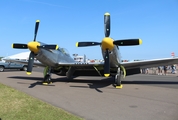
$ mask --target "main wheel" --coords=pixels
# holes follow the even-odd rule
[[[27,71],[27,66],[23,66],[23,71]]]
[[[0,66],[0,72],[3,72],[4,71],[4,67],[2,66]]]
[[[24,67],[19,70],[21,71],[27,71],[27,66],[22,66]]]
[[[115,77],[115,82],[116,86],[121,86],[121,75],[117,74]]]
[[[49,84],[51,81],[51,76],[50,75],[46,75],[44,79],[44,82]]]

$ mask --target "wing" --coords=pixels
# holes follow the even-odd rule
[[[178,57],[174,58],[169,58],[157,59],[147,60],[139,61],[127,62],[123,62],[119,65],[123,66],[126,69],[127,73],[128,76],[130,74],[130,70],[131,70],[131,74],[133,74],[133,72],[137,72],[136,73],[139,71],[140,73],[140,68],[148,68],[161,66],[168,65],[177,64],[178,62]],[[80,71],[81,72],[89,72],[94,71],[100,74],[100,73],[103,74],[104,67],[104,63],[103,62],[99,63],[101,62],[97,63],[58,63],[58,67],[61,68],[67,67],[67,68],[71,67],[75,67],[75,69]],[[117,72],[117,68],[116,67],[114,68],[110,68],[110,72],[114,74]]]
[[[72,63],[58,63],[58,67],[75,67],[76,70],[88,70],[93,69],[93,70],[97,69],[100,70],[98,69],[102,70],[105,68],[103,68],[104,64],[105,63],[100,62],[96,63],[91,63],[79,62],[76,62]]]
[[[155,67],[167,65],[178,64],[178,57],[174,57],[176,58],[167,58],[157,59],[145,60],[139,61],[127,62],[123,62],[120,64],[126,68],[126,69],[141,68],[146,68]],[[95,63],[80,63],[76,62],[78,63],[58,63],[58,66],[71,66],[84,68],[91,67],[95,67],[104,69],[103,68],[104,64],[103,62],[99,63],[101,62]]]
[[[100,62],[102,63],[99,62],[97,63],[89,63],[79,62],[76,62],[72,63],[57,63],[59,64],[55,66],[57,67],[53,69],[53,72],[58,74],[59,75],[67,75],[62,73],[64,73],[67,72],[70,68],[76,71],[73,74],[73,76],[104,76],[104,63]]]
[[[84,68],[87,67],[91,67],[95,66],[96,67],[101,66],[99,67],[103,66],[103,63],[92,63],[78,62],[67,63],[63,63],[59,62],[56,66],[57,67],[71,67],[72,66],[78,68],[82,68],[80,67]],[[7,62],[11,62],[18,63],[28,65],[28,61],[24,60],[12,59],[5,59],[3,60]],[[47,67],[45,65],[40,62],[34,61],[34,66],[45,67]]]
[[[155,67],[167,65],[177,64],[178,62],[178,57],[174,57],[176,58],[168,58],[158,59],[146,60],[140,61],[126,62],[121,63],[121,65],[125,67],[127,69],[131,69],[140,67],[138,68],[146,68]]]

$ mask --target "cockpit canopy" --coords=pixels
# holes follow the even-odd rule
[[[67,55],[70,55],[67,49],[65,48],[59,48],[58,50],[62,52]]]

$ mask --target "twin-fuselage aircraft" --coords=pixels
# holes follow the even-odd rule
[[[115,78],[115,82],[116,88],[122,88],[121,82],[124,77],[128,75],[139,74],[141,68],[145,68],[154,67],[162,65],[170,65],[176,63],[178,63],[178,58],[173,58],[157,59],[140,61],[128,62],[121,62],[121,58],[119,52],[119,46],[128,46],[139,45],[143,42],[142,41],[141,39],[133,39],[115,40],[110,37],[110,14],[105,12],[104,17],[104,26],[105,36],[102,40],[101,42],[77,42],[76,45],[78,47],[82,47],[99,45],[101,48],[102,53],[104,60],[104,64],[103,62],[99,63],[93,63],[79,62],[81,63],[74,61],[74,60],[64,48],[61,48],[57,45],[44,44],[44,43],[37,41],[36,40],[37,33],[39,24],[39,20],[36,21],[35,29],[34,40],[30,42],[27,44],[16,43],[12,44],[12,47],[18,49],[28,49],[31,51],[28,62],[27,61],[13,60],[5,60],[7,61],[16,62],[26,64],[28,64],[27,73],[28,75],[31,74],[34,65],[44,67],[44,77],[43,84],[47,84],[51,83],[51,73],[53,73],[62,76],[66,74],[67,78],[72,78],[74,76],[94,76],[98,75],[99,76],[103,76],[107,77],[111,76]],[[35,58],[40,62],[34,62],[34,58]]]

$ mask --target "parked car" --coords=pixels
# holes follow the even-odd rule
[[[27,69],[27,65],[22,64],[18,63],[6,62],[0,62],[0,72],[3,72],[5,68],[6,69],[20,69],[22,71],[26,71]]]

